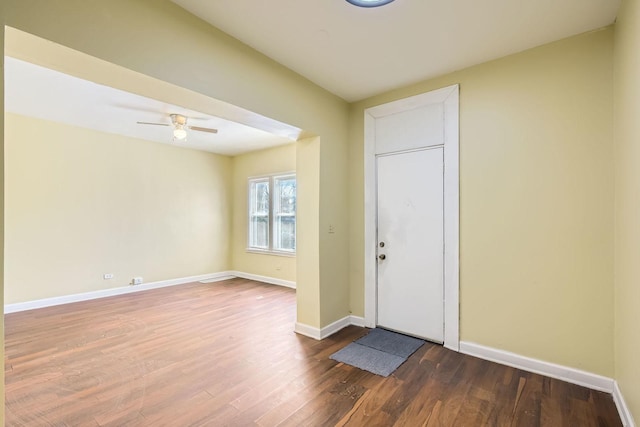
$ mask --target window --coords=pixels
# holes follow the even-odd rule
[[[269,225],[270,197],[269,189],[270,179],[266,179],[254,180],[250,181],[249,226],[249,248],[269,250]]]
[[[296,249],[296,174],[287,174],[249,179],[248,250],[295,254]]]

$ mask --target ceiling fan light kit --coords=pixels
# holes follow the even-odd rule
[[[174,140],[186,140],[187,134],[186,130],[185,130],[182,128],[175,128],[173,132]]]
[[[187,134],[185,127],[186,127],[187,120],[186,116],[175,114],[171,114],[170,116],[172,123],[174,127],[173,134],[174,140],[186,140]]]
[[[186,140],[187,134],[185,127],[186,127],[187,120],[186,116],[175,114],[171,114],[170,116],[172,123],[174,127],[173,134],[174,140]]]

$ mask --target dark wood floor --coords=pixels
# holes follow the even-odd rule
[[[331,354],[367,332],[363,328],[349,327],[321,342],[292,333],[295,317],[295,295],[293,290],[240,279],[209,284],[191,284],[68,305],[6,315],[5,362],[6,388],[5,405],[7,426],[277,426],[617,426],[621,424],[610,395],[449,351],[438,345],[425,344],[391,376],[386,379],[328,359]]]

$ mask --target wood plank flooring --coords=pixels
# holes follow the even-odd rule
[[[109,298],[5,315],[5,364],[6,391],[5,406],[7,426],[448,426],[621,426],[611,395],[459,354],[429,343],[422,347],[388,379],[328,359],[331,354],[367,332],[363,328],[349,327],[320,342],[294,333],[295,293],[289,289],[241,279],[207,284],[195,283]]]

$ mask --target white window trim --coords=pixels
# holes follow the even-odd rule
[[[247,216],[246,233],[246,247],[245,251],[248,253],[262,254],[287,257],[296,257],[296,250],[292,251],[288,251],[273,249],[273,241],[274,237],[273,232],[273,225],[274,215],[273,210],[274,202],[274,183],[276,178],[288,178],[293,177],[297,179],[295,171],[282,172],[248,177],[247,182],[247,207],[246,212]],[[268,240],[269,248],[265,249],[250,246],[250,237],[249,230],[251,218],[251,183],[260,181],[269,181],[269,238]],[[297,208],[295,216],[297,224]]]
[[[296,258],[296,253],[294,252],[290,252],[271,249],[263,249],[247,247],[246,250],[247,253],[263,254],[277,256]]]

